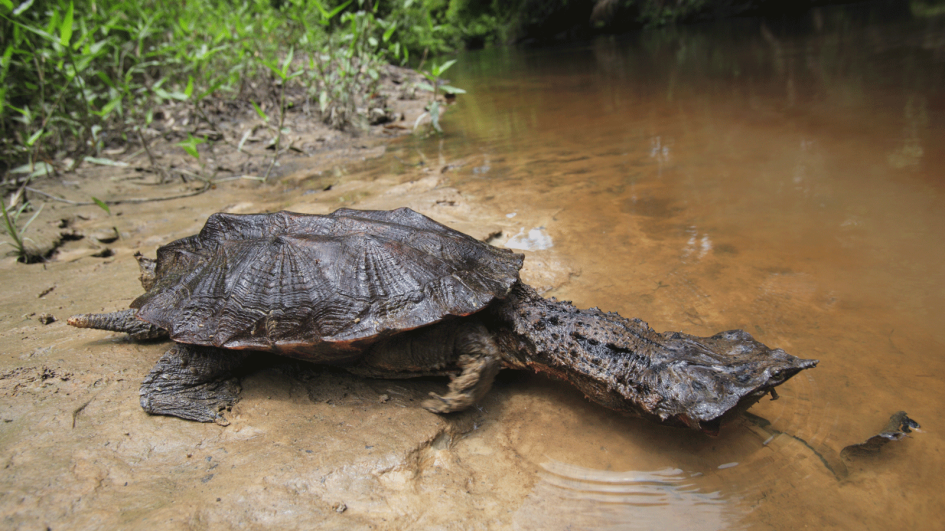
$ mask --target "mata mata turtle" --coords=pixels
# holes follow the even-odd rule
[[[818,361],[801,359],[761,344],[744,331],[734,330],[703,338],[675,332],[656,333],[645,322],[594,309],[581,310],[566,302],[544,298],[518,279],[524,256],[490,246],[406,208],[389,211],[338,210],[326,216],[285,212],[245,215],[213,214],[199,233],[158,248],[156,261],[138,256],[144,294],[132,302],[129,311],[72,316],[70,325],[126,332],[136,339],[168,337],[175,342],[144,380],[140,390],[141,406],[150,413],[226,424],[222,411],[238,400],[239,386],[234,371],[252,351],[262,351],[341,367],[360,375],[381,378],[450,375],[448,392],[432,396],[422,406],[439,414],[461,410],[477,402],[488,390],[496,373],[502,368],[529,369],[554,375],[575,385],[592,400],[614,410],[673,425],[716,432],[723,415],[746,408],[803,369],[814,367]]]

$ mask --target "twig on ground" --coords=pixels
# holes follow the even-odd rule
[[[123,199],[107,201],[101,201],[108,205],[133,204],[164,201],[183,198],[191,197],[202,194],[212,188],[213,182],[203,179],[204,185],[201,189],[188,193],[176,195],[153,198],[139,198]],[[90,201],[75,201],[50,194],[30,187],[26,187],[27,191],[37,194],[52,200],[78,206],[82,206],[97,205],[97,203]]]
[[[152,170],[156,171],[159,175],[160,179],[162,183],[168,179],[164,168],[157,165],[147,142],[140,128],[136,127],[135,129],[139,138],[152,166]]]

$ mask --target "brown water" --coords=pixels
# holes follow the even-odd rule
[[[728,427],[718,439],[657,427],[603,413],[563,387],[534,380],[521,398],[535,401],[492,431],[541,472],[514,521],[523,528],[858,529],[930,529],[942,527],[941,478],[945,457],[941,411],[945,397],[945,195],[945,20],[915,17],[898,9],[862,8],[817,11],[791,22],[755,20],[597,40],[589,44],[531,50],[499,49],[464,55],[449,73],[453,84],[469,91],[446,116],[444,137],[398,143],[369,171],[388,174],[420,161],[444,170],[449,185],[491,207],[510,228],[497,242],[540,249],[528,253],[528,261],[563,264],[569,275],[546,286],[552,295],[647,320],[653,328],[705,335],[733,328],[745,328],[765,343],[822,363],[782,387],[780,400],[758,404],[751,412],[771,422],[768,427],[746,420]],[[900,408],[922,424],[922,432],[871,457],[840,464],[839,449],[873,435]],[[540,267],[525,280],[542,282]]]

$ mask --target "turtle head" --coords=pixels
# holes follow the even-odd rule
[[[819,360],[801,359],[777,348],[772,349],[757,341],[748,332],[733,330],[707,338],[700,338],[677,333],[665,334],[667,340],[663,345],[669,355],[666,363],[650,364],[645,379],[661,398],[651,411],[667,423],[682,425],[716,435],[722,422],[747,409],[769,393],[775,400],[778,396],[774,389],[802,371],[816,366]]]
[[[149,291],[154,285],[156,281],[156,261],[143,256],[140,252],[136,252],[134,256],[138,263],[141,273],[139,279],[145,291]]]

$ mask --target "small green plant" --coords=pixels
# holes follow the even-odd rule
[[[26,246],[26,241],[33,241],[23,236],[26,230],[29,226],[36,218],[42,210],[42,204],[22,227],[18,226],[19,219],[26,209],[30,207],[29,202],[25,202],[11,212],[8,212],[6,205],[0,200],[0,209],[2,209],[3,221],[3,228],[11,241],[0,242],[0,244],[8,244],[12,246],[19,262],[26,263],[34,263],[40,261],[42,257]]]
[[[112,216],[111,215],[110,207],[103,201],[93,196],[91,198],[96,205],[107,213],[108,216]]]
[[[199,159],[200,155],[197,146],[201,144],[206,143],[206,139],[203,137],[194,137],[192,134],[188,133],[188,140],[177,143],[176,145],[184,149],[184,151],[195,159]]]
[[[379,81],[381,64],[386,60],[406,58],[406,49],[392,38],[397,30],[397,24],[379,19],[375,15],[380,3],[375,3],[370,10],[342,13],[342,9],[350,5],[350,0],[328,12],[316,1],[319,11],[318,26],[307,26],[307,32],[300,42],[307,47],[309,55],[307,80],[310,97],[317,101],[323,122],[341,130],[351,125],[363,127],[363,116],[359,114],[358,108],[365,95],[374,92]],[[326,37],[324,33],[338,14],[338,27]]]
[[[281,87],[279,99],[279,122],[276,128],[277,130],[274,145],[275,152],[262,181],[268,180],[270,174],[279,156],[286,113],[286,88],[290,81],[302,74],[302,70],[294,72],[289,71],[294,54],[294,49],[290,48],[289,52],[280,66],[269,62],[265,63],[268,68],[278,77],[281,82]],[[268,120],[262,112],[260,108],[254,104],[256,111]]]
[[[430,70],[420,72],[430,83],[418,83],[419,88],[433,93],[432,99],[425,108],[426,112],[419,117],[415,123],[414,130],[428,114],[433,128],[437,133],[442,133],[442,129],[439,122],[441,114],[440,103],[438,97],[441,91],[447,94],[464,94],[465,90],[445,84],[441,78],[442,74],[456,62],[456,60],[451,60],[438,65],[434,64]]]
[[[368,0],[251,0],[236,3],[211,0],[172,2],[109,0],[0,0],[0,170],[24,163],[35,165],[58,159],[74,161],[74,166],[99,157],[103,148],[129,142],[140,143],[156,172],[166,181],[166,170],[160,168],[148,142],[160,135],[197,153],[195,141],[186,135],[201,136],[208,126],[215,134],[206,137],[208,142],[228,141],[218,127],[216,111],[225,97],[233,108],[251,101],[272,101],[280,116],[270,110],[277,143],[283,143],[285,116],[291,98],[304,90],[325,122],[340,129],[362,122],[363,101],[375,91],[382,65],[388,60],[405,61],[408,53],[399,33],[404,9],[416,15],[427,9],[418,2],[401,6]],[[183,103],[189,113],[171,133],[151,127],[156,115],[174,115]]]

